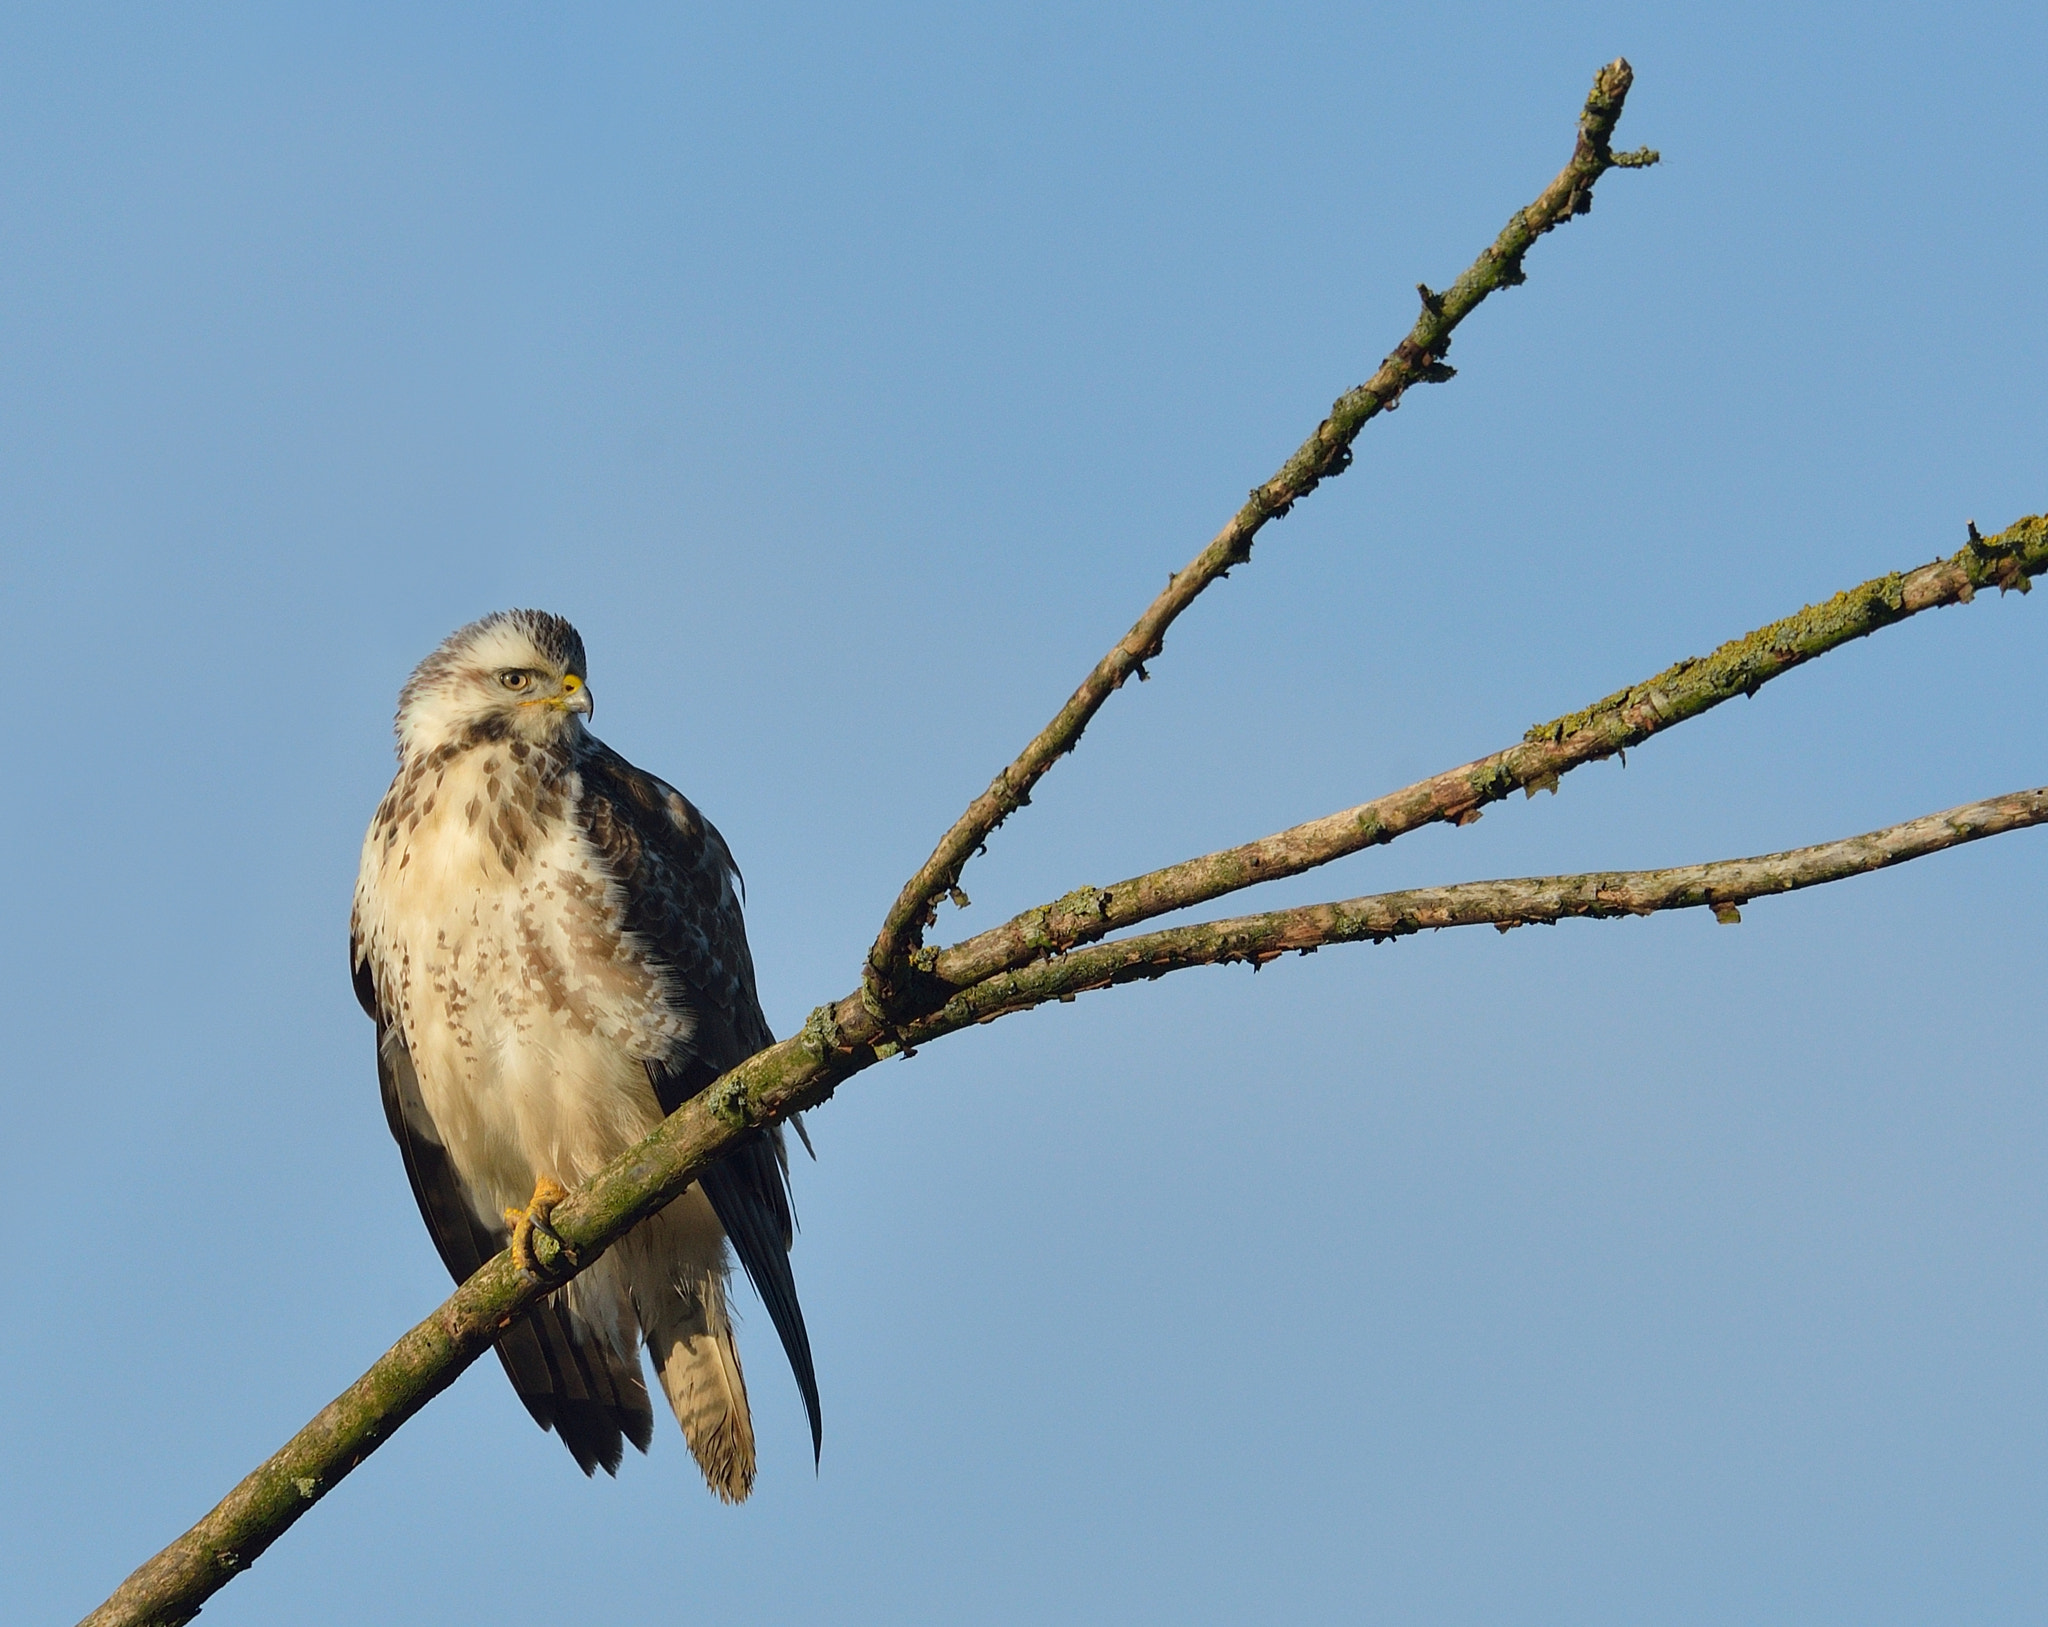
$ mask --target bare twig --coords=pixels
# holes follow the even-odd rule
[[[1369,802],[1239,846],[1103,887],[1082,888],[939,952],[932,961],[927,999],[980,982],[998,972],[1105,937],[1115,931],[1267,881],[1294,875],[1438,821],[1469,824],[1486,804],[1521,790],[1554,788],[1560,776],[1586,763],[1616,754],[1738,695],[1754,695],[1766,682],[1841,645],[1928,609],[1970,601],[1981,586],[2026,592],[2030,579],[2048,569],[2048,516],[2032,516],[1989,538],[1976,537],[1956,554],[1905,573],[1879,577],[1724,645],[1703,659],[1687,659],[1580,712],[1531,728],[1524,742]]]
[[[1538,237],[1591,207],[1592,188],[1609,167],[1643,167],[1658,160],[1650,149],[1616,155],[1610,141],[1633,79],[1628,62],[1620,59],[1599,71],[1581,116],[1578,139],[1570,161],[1534,202],[1514,214],[1495,242],[1442,294],[1420,287],[1422,310],[1413,328],[1368,381],[1336,400],[1329,415],[1270,480],[1253,489],[1244,505],[1099,662],[1054,718],[966,809],[896,898],[869,953],[863,981],[885,1015],[899,1014],[910,997],[905,973],[941,898],[956,888],[968,859],[1009,815],[1027,803],[1033,786],[1078,739],[1110,694],[1162,652],[1166,629],[1211,583],[1248,559],[1256,533],[1350,463],[1352,442],[1372,416],[1395,407],[1408,387],[1448,379],[1454,371],[1442,361],[1457,325],[1493,291],[1525,281],[1521,262]]]

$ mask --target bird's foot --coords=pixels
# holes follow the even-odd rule
[[[543,1175],[537,1181],[528,1205],[523,1209],[509,1208],[504,1211],[506,1220],[513,1226],[510,1248],[516,1265],[524,1272],[541,1278],[549,1274],[534,1254],[533,1240],[536,1231],[555,1244],[556,1259],[567,1258],[571,1252],[549,1224],[554,1208],[569,1196],[567,1190],[551,1176]]]

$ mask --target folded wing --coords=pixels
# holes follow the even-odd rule
[[[669,982],[673,1000],[691,1016],[691,1035],[685,1053],[645,1064],[662,1112],[672,1111],[732,1067],[774,1042],[758,1000],[742,914],[738,872],[721,836],[681,794],[592,739],[576,763],[584,783],[580,809],[586,833],[608,873],[626,894],[626,926],[651,951]],[[701,1185],[778,1332],[804,1400],[816,1454],[821,1448],[821,1410],[809,1341],[788,1257],[794,1229],[781,1127],[752,1136],[706,1171]]]

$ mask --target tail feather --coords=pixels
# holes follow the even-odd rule
[[[636,1357],[622,1357],[566,1306],[556,1301],[539,1307],[509,1330],[499,1343],[497,1352],[521,1400],[542,1428],[555,1430],[587,1476],[600,1467],[615,1475],[625,1441],[646,1452],[652,1437],[652,1413]]]
[[[756,1450],[744,1380],[725,1305],[722,1279],[715,1273],[709,1273],[686,1289],[669,1294],[655,1316],[642,1310],[647,1345],[683,1434],[710,1488],[726,1502],[742,1502],[751,1491],[756,1469]]]
[[[747,1393],[725,1298],[729,1261],[725,1238],[711,1205],[700,1188],[691,1188],[665,1210],[634,1228],[594,1269],[592,1275],[609,1271],[627,1295],[647,1350],[687,1442],[713,1492],[730,1503],[746,1499],[755,1479],[756,1449]]]

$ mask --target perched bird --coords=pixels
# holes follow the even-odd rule
[[[721,1074],[773,1041],[758,1002],[734,862],[721,836],[677,790],[628,763],[587,731],[593,709],[582,640],[565,619],[525,610],[496,613],[456,631],[417,667],[399,697],[398,770],[366,833],[351,920],[351,963],[357,996],[374,1021],[383,1104],[425,1222],[448,1269],[459,1282],[507,1245],[532,1269],[531,1234],[558,1200]],[[540,1426],[554,1429],[585,1472],[617,1470],[624,1440],[647,1449],[653,1420],[638,1353],[644,1340],[670,1405],[711,1490],[730,1502],[747,1497],[757,1469],[752,1420],[727,1306],[728,1238],[767,1308],[795,1372],[818,1448],[821,1419],[812,1359],[787,1255],[793,1231],[780,1126],[742,1145],[504,1335],[497,1350],[518,1395]]]

